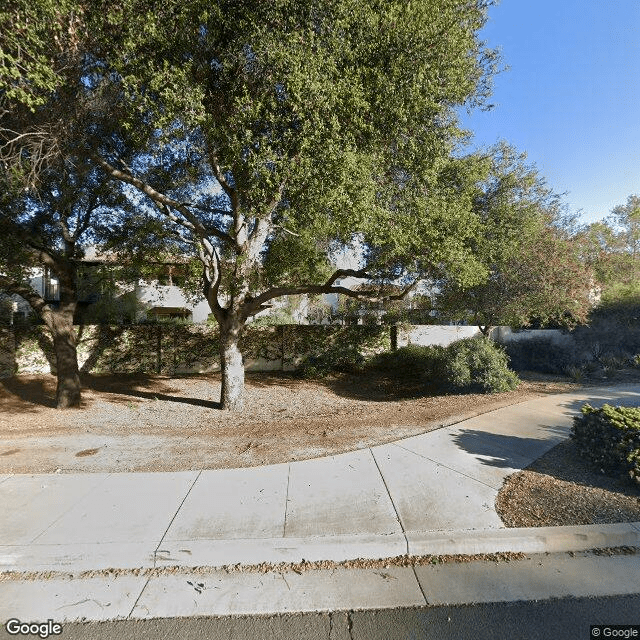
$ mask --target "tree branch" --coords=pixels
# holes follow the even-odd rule
[[[19,295],[28,302],[31,307],[46,321],[46,316],[52,313],[52,309],[38,293],[34,289],[27,285],[11,279],[6,276],[0,275],[0,288],[11,293]]]
[[[205,238],[209,235],[213,235],[224,241],[235,245],[234,239],[230,235],[219,229],[209,225],[205,226],[184,204],[158,191],[145,182],[129,173],[117,169],[97,154],[92,155],[96,161],[108,174],[117,179],[132,185],[150,198],[157,205],[161,212],[174,222],[190,230],[200,237]],[[178,211],[184,219],[179,218],[171,213],[171,209]]]
[[[208,155],[211,168],[215,176],[222,188],[232,201],[232,211],[235,211],[237,207],[237,194],[236,189],[229,184],[222,171],[217,157],[211,149],[211,145],[208,145]]]
[[[281,229],[286,233],[296,237],[300,237],[300,234],[294,232],[290,230],[279,224],[272,224],[273,228],[277,228]]]
[[[365,302],[380,302],[403,299],[418,283],[419,279],[415,280],[398,294],[380,295],[380,290],[361,290],[357,291],[341,286],[334,286],[333,283],[340,277],[349,275],[363,278],[367,275],[357,275],[365,272],[346,269],[347,270],[337,270],[325,284],[321,285],[306,284],[292,287],[274,287],[253,298],[245,306],[244,314],[247,318],[257,312],[265,303],[274,298],[291,295],[308,294],[341,294]]]

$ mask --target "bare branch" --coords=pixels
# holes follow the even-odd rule
[[[420,279],[416,279],[399,293],[395,294],[380,295],[380,288],[367,290],[352,290],[347,287],[332,285],[338,278],[348,275],[361,278],[368,277],[364,275],[355,275],[364,273],[356,270],[346,270],[337,270],[324,285],[307,284],[291,287],[277,287],[269,289],[251,300],[246,306],[245,313],[246,318],[254,314],[269,300],[283,296],[305,294],[342,294],[361,301],[372,303],[403,299],[418,283]]]
[[[296,237],[300,237],[300,234],[294,232],[290,230],[279,224],[272,224],[273,228],[277,228],[281,229],[288,234],[289,234]]]
[[[214,175],[222,188],[232,201],[232,210],[235,211],[237,207],[237,194],[236,189],[229,184],[222,171],[217,157],[211,149],[210,144],[209,147],[208,153],[210,165]]]
[[[205,280],[205,296],[210,305],[212,305],[212,309],[219,310],[221,309],[218,298],[218,294],[221,280],[221,262],[217,248],[210,245],[206,246],[202,243],[195,243],[199,258],[203,265],[204,269],[203,276]]]
[[[58,138],[51,128],[35,127],[31,130],[21,133],[15,131],[8,127],[0,127],[0,142],[4,141],[0,146],[0,165],[6,173],[11,166],[17,167],[19,171],[27,169],[26,173],[23,177],[25,186],[33,186],[37,184],[39,175],[59,153]]]
[[[113,177],[134,186],[150,198],[157,205],[161,212],[174,222],[188,229],[203,239],[212,234],[224,241],[235,245],[234,239],[227,233],[211,225],[206,226],[182,203],[158,191],[145,182],[129,173],[117,169],[97,154],[92,156],[106,172]],[[171,209],[178,211],[183,218],[178,217],[171,213]]]

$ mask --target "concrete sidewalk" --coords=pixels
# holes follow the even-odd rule
[[[601,547],[640,546],[640,523],[525,529],[504,529],[493,505],[504,478],[521,469],[569,435],[572,419],[584,402],[640,405],[640,389],[627,386],[613,389],[591,389],[578,394],[548,396],[490,412],[442,429],[389,444],[326,458],[255,468],[172,473],[0,475],[0,571],[57,572],[50,576],[17,576],[0,582],[0,620],[67,622],[200,616],[259,615],[311,611],[341,611],[516,600],[639,593],[640,556],[596,557],[579,551]],[[223,565],[384,558],[399,556],[491,553],[514,550],[539,555],[515,562],[497,564],[485,562],[408,567],[380,564],[378,569],[334,569],[302,571],[276,567],[269,570],[227,571]],[[82,576],[78,573],[103,569],[125,570]],[[561,551],[579,552],[571,558]]]
[[[587,549],[599,546],[640,545],[640,524],[532,529],[504,529],[493,504],[505,477],[523,468],[567,436],[574,416],[584,402],[640,405],[640,388],[623,386],[540,398],[487,413],[441,429],[390,444],[325,458],[253,468],[166,473],[13,475],[0,477],[0,571],[81,571],[101,569],[129,569],[173,566],[190,567],[227,565],[391,557],[406,554],[467,554],[502,551],[544,552]]]

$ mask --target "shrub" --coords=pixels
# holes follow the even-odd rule
[[[509,359],[505,352],[490,339],[483,338],[469,338],[457,341],[449,345],[446,349],[442,368],[443,382],[453,389],[464,391],[481,391],[485,393],[492,393],[508,391],[516,388],[519,381],[517,375],[508,368]]]
[[[380,353],[371,358],[367,364],[369,368],[385,371],[393,375],[418,377],[423,376],[431,378],[436,377],[440,374],[446,351],[445,347],[435,345],[429,346],[423,346],[410,344],[394,351]]]
[[[640,484],[640,408],[604,405],[601,409],[595,409],[586,403],[581,410],[582,415],[575,417],[571,433],[571,437],[576,444],[580,453],[604,472],[610,474],[627,474],[634,481]]]
[[[320,378],[325,377],[333,372],[352,373],[357,373],[361,371],[365,361],[364,356],[356,351],[350,351],[337,355],[333,352],[328,352],[318,355],[312,355],[305,357],[296,370],[296,374],[301,377],[306,378]]]
[[[539,337],[520,341],[509,341],[503,346],[510,359],[512,368],[517,371],[533,371],[552,374],[564,374],[568,367],[578,364],[575,360],[575,351],[567,346],[557,344],[549,338]]]
[[[633,296],[616,301],[603,302],[592,310],[588,325],[578,327],[574,330],[573,334],[578,350],[588,350],[595,345],[599,346],[601,353],[608,353],[632,356],[640,351],[640,325],[638,321],[640,314],[640,298]]]
[[[381,353],[371,359],[366,365],[371,368],[384,370],[391,375],[421,377],[443,388],[455,391],[481,391],[487,393],[501,392],[514,389],[519,381],[517,375],[508,368],[508,358],[504,351],[491,340],[487,338],[469,338],[454,342],[446,347],[434,345],[429,346],[409,345],[392,352]]]

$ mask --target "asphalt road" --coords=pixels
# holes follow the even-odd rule
[[[591,638],[640,637],[640,594],[624,596],[589,598],[568,598],[540,601],[516,602],[325,613],[296,614],[273,616],[167,619],[80,623],[66,624],[58,637],[67,640],[162,640],[170,638],[185,640],[263,640],[268,637],[277,640],[419,640],[425,639],[452,640],[466,639],[483,640],[509,639],[520,640],[587,640]],[[599,636],[590,632],[590,625],[636,625],[636,631],[611,633],[603,629]],[[11,635],[2,627],[0,638],[37,638],[37,635],[23,636]]]

